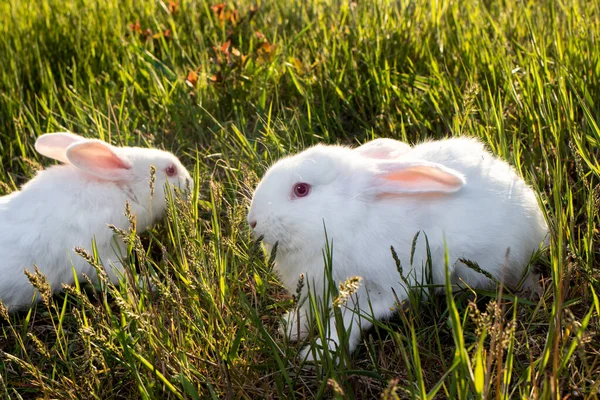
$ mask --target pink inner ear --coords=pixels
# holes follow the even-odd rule
[[[400,192],[404,191],[411,192],[434,192],[438,191],[445,192],[453,192],[459,189],[464,183],[460,177],[434,167],[428,166],[415,166],[401,170],[388,173],[382,177],[387,181],[392,181],[400,183],[396,189]]]
[[[124,173],[131,169],[131,165],[128,164],[126,160],[121,159],[113,150],[112,146],[106,143],[98,141],[88,141],[81,143],[77,143],[71,146],[67,150],[67,157],[72,164],[84,171],[103,179],[116,181],[126,179],[128,175]]]
[[[89,146],[86,146],[79,155],[89,160],[89,165],[96,168],[107,169],[131,169],[131,167],[124,162],[104,145],[99,143],[93,143]]]

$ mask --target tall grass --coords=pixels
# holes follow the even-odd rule
[[[383,1],[302,0],[212,3],[201,0],[158,1],[110,0],[7,0],[0,3],[0,192],[8,193],[32,177],[43,161],[32,148],[40,133],[67,130],[125,145],[158,146],[174,151],[194,173],[196,190],[189,199],[172,198],[167,218],[141,237],[123,232],[131,247],[128,279],[117,289],[105,281],[95,288],[82,282],[25,313],[2,317],[0,336],[0,393],[6,398],[300,398],[304,397],[369,398],[597,398],[600,391],[598,268],[600,154],[600,4],[597,0],[497,1]],[[533,263],[543,274],[543,294],[538,302],[516,297],[507,292],[452,293],[399,305],[395,319],[376,322],[353,355],[343,346],[310,369],[298,356],[299,344],[289,343],[277,330],[281,313],[294,307],[294,298],[280,287],[270,262],[250,236],[245,219],[250,193],[267,166],[279,157],[318,142],[355,144],[376,137],[394,137],[411,143],[451,135],[480,136],[494,153],[509,161],[536,188],[551,228],[551,247]],[[135,282],[150,279],[157,289],[150,293]],[[315,313],[332,313],[315,303]],[[94,263],[94,254],[81,254]]]

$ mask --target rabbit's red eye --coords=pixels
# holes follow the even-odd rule
[[[294,196],[299,197],[303,197],[307,196],[310,192],[310,190],[311,186],[307,183],[296,183],[293,190]]]
[[[177,175],[177,169],[175,165],[171,164],[165,169],[167,176],[172,177],[176,175]]]

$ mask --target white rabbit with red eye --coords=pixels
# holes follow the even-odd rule
[[[266,173],[254,193],[247,220],[255,236],[261,236],[269,252],[277,242],[275,267],[285,287],[293,293],[301,273],[312,286],[314,295],[323,294],[325,228],[333,249],[332,277],[337,283],[355,275],[364,278],[356,294],[361,314],[381,319],[389,316],[396,302],[395,293],[401,301],[407,298],[407,289],[401,281],[389,246],[395,248],[410,284],[424,284],[423,269],[427,257],[424,235],[419,235],[411,271],[410,256],[412,241],[418,231],[427,235],[431,253],[433,284],[445,284],[444,254],[447,242],[452,284],[487,289],[495,283],[460,262],[461,258],[476,262],[496,279],[514,287],[523,275],[532,255],[540,246],[549,231],[533,191],[509,164],[488,152],[477,139],[453,138],[445,140],[427,142],[411,147],[401,142],[378,139],[355,149],[339,146],[318,145],[296,155],[279,160]],[[301,308],[299,321],[296,313],[286,315],[287,333],[293,341],[307,335],[308,301]],[[350,351],[354,350],[360,340],[360,328],[367,328],[372,324],[362,317],[361,327],[353,326],[349,335]],[[332,349],[340,342],[332,318],[327,345]],[[344,325],[347,330],[358,317],[352,312],[343,312]],[[528,277],[527,286],[534,280]]]
[[[183,190],[192,180],[187,170],[173,154],[156,149],[129,147],[116,147],[99,140],[88,139],[69,133],[54,133],[40,136],[34,146],[39,153],[64,163],[41,171],[18,191],[0,198],[0,299],[12,312],[30,306],[35,290],[24,273],[25,268],[33,272],[34,264],[47,278],[54,292],[61,290],[63,284],[74,283],[72,265],[80,278],[85,274],[95,280],[96,272],[86,261],[72,251],[75,246],[90,250],[95,239],[99,256],[112,282],[117,283],[123,271],[120,259],[126,253],[124,244],[113,239],[113,231],[107,226],[111,224],[126,230],[130,224],[124,214],[124,206],[128,201],[135,216],[137,231],[143,231],[163,216],[166,206],[165,188],[179,187]],[[150,186],[151,165],[156,169],[153,195]]]

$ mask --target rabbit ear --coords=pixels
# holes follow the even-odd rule
[[[85,138],[68,132],[60,132],[56,133],[51,133],[42,135],[37,139],[34,147],[39,154],[54,159],[63,163],[69,163],[69,162],[66,156],[66,149],[72,144],[86,140]]]
[[[382,161],[377,163],[374,175],[373,187],[377,195],[411,194],[436,193],[452,193],[458,191],[465,185],[466,181],[463,175],[456,171],[439,164],[415,160],[417,161]]]
[[[366,157],[380,159],[392,159],[400,156],[411,150],[411,148],[408,144],[393,139],[385,138],[378,138],[370,141],[354,149],[354,151]]]
[[[130,171],[132,167],[129,162],[117,155],[112,146],[104,142],[97,140],[90,140],[73,144],[66,150],[66,155],[70,163],[82,170],[101,179],[113,181],[119,181],[128,180],[131,176]]]

